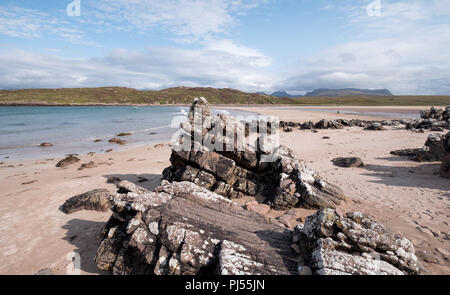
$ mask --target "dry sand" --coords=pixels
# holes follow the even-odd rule
[[[51,268],[56,274],[65,274],[67,265],[72,265],[67,255],[74,251],[81,254],[81,268],[83,274],[100,274],[93,261],[103,226],[110,216],[110,212],[105,213],[82,211],[67,215],[58,209],[69,197],[97,188],[115,189],[115,185],[107,183],[107,179],[113,176],[136,182],[140,176],[149,180],[139,185],[152,189],[160,183],[162,170],[169,165],[170,147],[166,145],[161,147],[144,146],[110,153],[80,156],[82,161],[66,169],[56,168],[55,164],[61,159],[53,159],[18,162],[10,162],[6,159],[1,159],[0,172],[0,214],[2,221],[0,228],[0,274],[33,274],[43,268]],[[322,130],[315,134],[309,131],[296,130],[291,133],[281,133],[281,143],[293,149],[299,159],[305,160],[309,166],[331,182],[341,186],[350,201],[339,207],[339,211],[357,210],[368,214],[395,232],[404,235],[413,242],[417,253],[425,269],[434,274],[450,274],[449,216],[450,212],[450,181],[438,177],[439,163],[415,163],[401,157],[390,156],[389,151],[397,149],[423,146],[429,133],[419,134],[396,127],[391,128],[387,131],[365,131],[357,127],[339,130]],[[280,116],[282,120],[302,122],[310,120],[317,121],[323,118],[350,118],[373,119],[374,117],[334,114],[309,111],[282,110],[263,107],[251,107],[244,110]],[[342,156],[360,156],[366,165],[362,168],[339,168],[332,165],[331,159]],[[78,171],[79,166],[90,161],[97,163],[98,167]],[[300,209],[295,209],[297,218],[308,216],[315,211]],[[284,212],[270,211],[268,215],[276,217]],[[378,107],[386,111],[394,109],[396,113],[400,108]],[[250,200],[239,200],[240,204]],[[325,135],[331,139],[322,139]]]

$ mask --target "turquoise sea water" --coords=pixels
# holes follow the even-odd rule
[[[51,158],[68,154],[82,154],[90,152],[101,152],[111,148],[115,150],[125,147],[108,143],[109,139],[122,132],[132,132],[132,136],[122,137],[129,142],[126,146],[150,143],[168,142],[177,129],[171,127],[172,120],[176,117],[182,121],[189,109],[185,107],[170,107],[148,106],[144,107],[122,106],[112,106],[60,107],[0,107],[0,160],[7,159],[15,160],[41,158]],[[249,115],[249,113],[231,110],[213,110],[214,113],[228,113],[232,115]],[[49,148],[42,148],[38,146],[45,141],[55,145]],[[102,142],[94,143],[95,139],[101,139]]]

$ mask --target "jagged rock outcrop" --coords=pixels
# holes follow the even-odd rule
[[[447,153],[445,149],[445,136],[441,136],[440,134],[430,134],[426,142],[425,143],[424,147],[420,148],[411,148],[393,151],[391,151],[391,154],[399,156],[407,156],[410,160],[420,162],[429,162],[442,161]]]
[[[431,129],[436,131],[444,129],[450,129],[450,106],[443,108],[439,108],[431,107],[431,109],[421,111],[420,114],[421,118],[413,120],[407,123],[406,126],[407,129]]]
[[[443,138],[443,146],[446,153],[447,154],[443,157],[440,169],[440,175],[441,177],[450,179],[450,132],[448,132]]]
[[[190,182],[164,182],[153,193],[125,182],[119,185],[119,192],[111,198],[113,213],[105,228],[104,237],[97,251],[95,261],[99,268],[117,274],[145,274],[168,275],[218,274],[227,275],[266,274],[295,274],[297,270],[297,256],[290,248],[292,233],[271,223],[259,214],[245,210],[228,199]]]
[[[344,216],[340,216],[336,211],[329,209],[322,209],[307,218],[304,226],[295,228],[293,240],[300,252],[300,260],[299,271],[308,266],[315,274],[326,275],[342,275],[346,274],[357,275],[386,275],[419,274],[419,268],[412,243],[407,239],[391,233],[382,225],[376,222],[365,215],[357,212],[348,213]]]
[[[422,110],[420,113],[421,118],[426,119],[434,119],[438,121],[450,119],[450,106],[446,106],[445,108],[440,108],[432,107],[428,110]]]
[[[323,209],[307,218],[304,226],[297,226],[294,232],[284,229],[258,214],[244,209],[228,199],[190,182],[172,182],[164,181],[153,193],[127,182],[120,183],[118,193],[111,197],[113,215],[105,226],[103,239],[98,248],[95,261],[100,269],[121,275],[129,274],[182,275],[215,274],[230,275],[319,274],[323,275],[336,274],[417,274],[419,270],[413,246],[409,240],[392,234],[380,224],[360,213],[348,213],[344,216],[339,216],[333,209]]]
[[[105,189],[97,189],[73,197],[68,199],[61,207],[61,211],[67,214],[82,210],[89,210],[105,212],[110,208],[111,204],[109,199],[110,195],[109,191]]]
[[[342,129],[346,127],[362,127],[369,128],[369,130],[382,130],[386,129],[382,126],[397,126],[402,124],[404,125],[408,123],[407,121],[403,120],[393,120],[371,121],[356,119],[346,120],[348,119],[339,119],[331,120],[323,119],[315,123],[311,121],[300,123],[292,122],[280,121],[280,128],[287,132],[291,132],[293,128],[297,128],[301,130],[322,129]],[[373,124],[379,129],[371,129]]]
[[[306,167],[302,161],[298,161],[291,150],[278,144],[276,138],[278,130],[276,122],[265,120],[248,122],[238,121],[233,117],[222,115],[215,117],[211,115],[207,101],[203,99],[196,99],[192,105],[188,117],[188,121],[182,124],[182,130],[177,142],[172,144],[171,166],[164,170],[163,175],[165,180],[174,181],[189,181],[231,199],[260,195],[275,209],[287,209],[297,206],[308,208],[319,208],[328,207],[333,208],[344,200],[343,192],[337,187],[327,182],[314,172]]]
[[[351,213],[341,216],[333,209],[323,209],[308,217],[303,228],[299,225],[292,232],[273,223],[259,214],[244,209],[228,199],[190,182],[173,182],[163,181],[160,187],[151,192],[126,182],[121,183],[117,194],[111,196],[113,214],[105,226],[103,239],[98,248],[95,261],[100,269],[118,274],[192,275],[205,274],[238,275],[318,274],[322,275],[349,274],[380,275],[418,274],[419,270],[413,246],[410,241],[400,236],[392,234],[380,224],[360,213]]]

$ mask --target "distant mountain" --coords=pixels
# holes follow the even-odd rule
[[[285,91],[279,91],[272,93],[271,96],[282,98],[287,98],[285,97],[290,98],[299,97],[302,95],[291,95],[289,94]]]
[[[305,97],[322,96],[332,97],[345,96],[355,96],[362,95],[385,96],[392,96],[392,93],[387,89],[375,89],[377,90],[361,89],[348,88],[346,89],[317,89],[313,91],[305,93]]]

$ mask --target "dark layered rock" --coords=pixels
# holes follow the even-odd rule
[[[99,268],[117,274],[195,275],[200,274],[244,275],[262,274],[266,275],[285,274],[295,274],[297,270],[297,256],[290,248],[292,233],[271,223],[259,214],[245,210],[226,198],[190,182],[164,182],[153,192],[125,184],[125,188],[119,184],[119,193],[111,197],[113,214],[106,226],[103,239],[97,251],[95,261]]]
[[[437,108],[433,107],[428,110],[424,110],[420,112],[420,119],[413,120],[407,123],[406,126],[407,129],[429,129],[433,130],[438,131],[446,129],[450,129],[450,106],[443,108]]]
[[[109,201],[110,196],[110,192],[105,189],[96,189],[73,197],[67,200],[61,207],[61,211],[67,214],[82,210],[91,210],[95,211],[106,212],[110,208],[111,204],[110,199]]]
[[[205,99],[196,99],[191,108],[187,122],[183,123],[181,132],[177,142],[172,145],[171,166],[164,170],[163,177],[169,181],[189,181],[231,199],[260,195],[275,209],[287,209],[297,206],[308,208],[320,208],[327,207],[334,208],[344,200],[343,192],[337,187],[327,182],[311,170],[306,167],[304,163],[295,159],[292,150],[278,144],[276,140],[278,129],[276,122],[267,121],[253,122],[240,122],[229,116],[221,115],[213,118]],[[232,149],[227,148],[228,143],[234,143]],[[200,122],[200,126],[194,122]]]
[[[409,240],[391,233],[380,224],[360,213],[348,213],[344,216],[339,216],[333,209],[323,209],[307,218],[303,227],[298,225],[293,232],[283,228],[258,214],[244,209],[228,199],[190,182],[173,182],[163,181],[160,187],[151,192],[126,182],[119,184],[119,192],[111,197],[113,215],[105,226],[103,238],[97,250],[95,262],[100,269],[119,275],[137,274],[144,275],[199,275],[203,274],[242,275],[318,274],[323,275],[357,274],[372,275],[386,274],[390,275],[417,274],[419,270],[413,246]],[[292,217],[288,212],[280,218],[280,223],[289,223]]]
[[[417,153],[421,152],[422,148],[406,148],[408,149],[395,150],[390,152],[390,154],[398,156],[407,157],[414,157]]]
[[[370,123],[367,127],[363,128],[366,130],[379,131],[387,130],[386,129],[381,123],[375,122],[374,123]]]
[[[434,119],[438,121],[450,119],[450,106],[448,106],[444,108],[437,108],[433,106],[428,110],[422,110],[420,113],[421,118],[426,119]]]
[[[440,175],[441,177],[450,179],[450,132],[448,132],[443,138],[442,143],[443,141],[443,146],[446,153],[447,154],[443,157],[440,169]]]
[[[280,121],[280,128],[286,132],[291,132],[293,128],[297,128],[301,130],[324,129],[342,129],[346,127],[359,127],[368,128],[368,130],[384,130],[384,126],[391,126],[406,125],[408,122],[404,120],[395,120],[371,121],[356,119],[346,120],[348,119],[339,119],[331,120],[323,119],[315,123],[311,121],[300,123],[284,121]],[[375,124],[376,128],[374,128],[373,124]]]
[[[411,148],[393,151],[391,151],[391,154],[399,156],[407,156],[410,160],[420,162],[434,162],[443,160],[447,153],[445,149],[445,138],[447,137],[439,134],[430,134],[423,148]]]
[[[364,164],[361,158],[357,157],[340,157],[332,160],[333,164],[340,167],[347,167],[345,168],[352,167],[363,167],[364,165]]]
[[[323,209],[308,217],[303,227],[297,226],[294,232],[293,240],[300,252],[300,259],[299,272],[306,268],[311,269],[313,273],[323,275],[388,275],[419,274],[419,268],[413,245],[408,239],[392,233],[383,226],[365,215],[357,212],[348,213],[344,216],[339,215],[336,211],[329,209]]]
[[[128,142],[119,138],[113,138],[109,140],[109,143],[114,143],[122,145],[124,145]]]
[[[450,155],[447,155],[442,161],[440,169],[440,175],[442,178],[446,178],[450,179]]]

